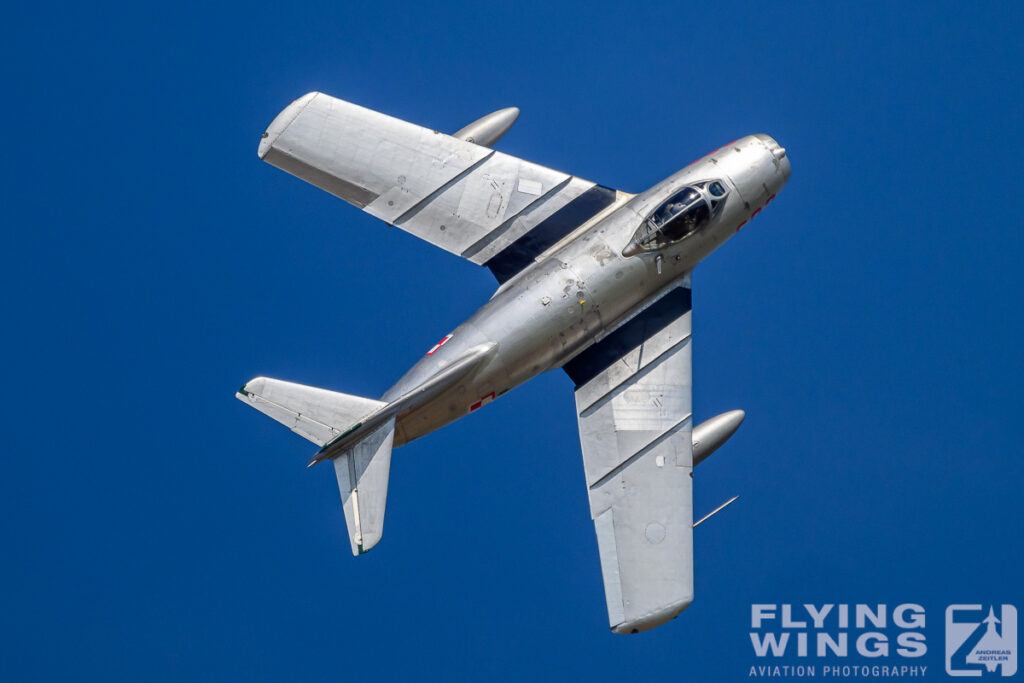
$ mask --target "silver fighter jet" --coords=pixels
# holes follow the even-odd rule
[[[615,190],[490,149],[518,118],[518,108],[499,110],[450,135],[384,115],[315,91],[292,102],[271,122],[258,147],[258,157],[425,241],[490,269],[500,282],[495,294],[466,321],[446,334],[384,395],[375,400],[263,377],[246,382],[236,396],[322,448],[309,463],[334,462],[353,554],[365,553],[381,540],[392,450],[475,411],[538,374],[561,367],[573,381],[587,488],[596,532],[611,630],[620,634],[651,629],[675,617],[693,601],[693,552],[692,469],[735,432],[745,413],[733,410],[692,428],[691,373],[691,271],[763,209],[787,182],[791,172],[786,150],[766,134],[751,135],[721,147],[638,195]]]

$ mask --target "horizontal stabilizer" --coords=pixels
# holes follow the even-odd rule
[[[296,433],[320,446],[324,446],[365,417],[386,404],[380,401],[274,379],[260,377],[249,381],[236,393],[236,397],[284,425]]]
[[[391,417],[388,421],[376,429],[351,448],[335,458],[334,463],[353,554],[360,555],[375,546],[381,540],[388,485],[390,464],[395,428],[395,418]]]

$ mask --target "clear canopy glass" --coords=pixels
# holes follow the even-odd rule
[[[639,227],[623,253],[627,256],[643,251],[652,251],[679,241],[701,230],[718,210],[727,191],[722,181],[714,180],[695,184],[684,188],[669,198],[650,214]]]

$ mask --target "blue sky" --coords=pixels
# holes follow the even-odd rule
[[[187,3],[23,7],[2,30],[5,71],[2,280],[4,297],[4,476],[0,478],[1,580],[0,677],[9,680],[274,680],[445,679],[725,680],[745,677],[754,659],[749,639],[750,603],[920,603],[928,609],[928,675],[942,677],[942,611],[953,602],[1023,603],[1020,511],[1021,263],[1021,5],[724,3],[630,7],[618,3],[369,5],[250,3],[221,7]],[[256,159],[259,135],[283,105],[313,89],[449,132],[499,107],[519,105],[522,115],[499,149],[618,188],[640,192],[709,151],[744,134],[767,131],[788,148],[794,175],[776,202],[694,273],[694,394],[697,420],[739,407],[749,415],[735,438],[696,472],[695,504],[699,513],[738,493],[740,501],[696,531],[696,601],[677,621],[641,637],[610,635],[576,432],[571,383],[561,372],[547,373],[473,416],[395,452],[384,541],[364,558],[351,557],[331,469],[302,469],[314,447],[233,399],[234,389],[254,375],[269,375],[368,396],[378,396],[435,341],[485,302],[495,285],[490,273],[399,232]]]

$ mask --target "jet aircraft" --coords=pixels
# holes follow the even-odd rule
[[[519,116],[516,107],[497,111],[450,135],[382,114],[318,92],[310,92],[284,108],[262,134],[258,157],[429,243],[490,269],[499,285],[478,311],[441,339],[378,400],[262,377],[247,382],[235,395],[321,448],[308,464],[333,461],[353,554],[364,554],[381,540],[392,450],[475,411],[540,373],[561,367],[573,381],[588,496],[596,534],[610,626],[615,633],[637,633],[675,618],[694,599],[692,469],[735,433],[745,413],[732,410],[693,428],[691,392],[691,273],[695,267],[761,211],[790,179],[787,150],[766,134],[749,135],[721,147],[638,195],[616,190],[491,149]]]

